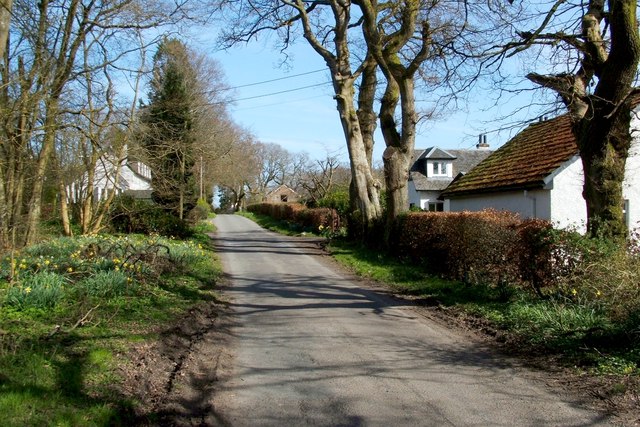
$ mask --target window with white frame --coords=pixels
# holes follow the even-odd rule
[[[446,162],[439,161],[435,161],[432,163],[433,167],[433,176],[447,176],[447,166]]]

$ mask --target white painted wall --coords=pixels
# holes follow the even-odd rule
[[[556,228],[565,229],[570,228],[582,233],[586,232],[586,224],[587,214],[586,203],[582,195],[584,179],[582,163],[579,156],[576,156],[561,167],[548,186],[553,188],[550,193],[551,199],[550,215],[550,220]]]
[[[517,213],[523,218],[531,218],[550,219],[550,191],[546,190],[522,191],[518,191],[502,192],[452,199],[445,203],[445,210],[449,210],[453,212],[470,211],[479,211],[490,208],[502,211],[509,211]]]
[[[419,195],[415,188],[415,185],[413,181],[409,181],[408,184],[408,197],[410,205],[412,204],[419,207],[420,199]]]
[[[96,165],[94,180],[94,193],[97,200],[102,200],[107,198],[109,193],[115,191],[119,193],[128,190],[151,190],[151,186],[150,181],[143,179],[132,170],[123,160],[123,164],[120,170],[118,188],[115,188],[115,166],[109,158],[105,158]],[[84,198],[87,194],[88,178],[86,172],[79,183],[75,183],[68,187],[68,192],[70,201],[75,202]],[[150,169],[148,171],[150,176]]]
[[[414,205],[422,209],[427,209],[429,201],[436,202],[441,192],[435,191],[417,191],[413,181],[409,181],[408,186],[408,191],[409,203]]]
[[[629,210],[628,214],[629,218],[629,227],[631,230],[640,227],[640,117],[637,116],[640,114],[640,106],[632,118],[632,136],[635,142],[632,146],[626,163],[625,174],[625,181],[623,187],[623,195],[625,199],[629,200]]]

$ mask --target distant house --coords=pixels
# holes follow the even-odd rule
[[[292,203],[299,202],[301,198],[297,192],[286,185],[282,184],[268,193],[265,197],[265,202],[270,203]]]
[[[105,155],[100,158],[96,164],[93,185],[94,200],[97,201],[105,200],[112,191],[118,194],[128,194],[139,199],[151,199],[151,170],[147,165],[141,162],[129,162],[127,158],[124,158],[119,161],[115,156],[109,155]],[[88,192],[88,174],[85,173],[80,181],[72,184],[68,189],[70,200],[74,202],[84,199]],[[121,163],[118,171],[118,163]]]
[[[575,139],[571,131],[570,119],[567,114],[553,119],[532,124],[488,157],[467,174],[454,181],[442,194],[446,211],[477,211],[490,208],[515,212],[526,218],[537,218],[549,220],[559,228],[573,227],[582,232],[586,231],[586,204],[582,195],[584,179],[582,165]],[[627,162],[623,187],[625,218],[628,227],[634,228],[640,220],[640,150],[639,133],[632,132],[634,140]],[[640,130],[639,120],[634,116],[631,128]]]
[[[409,174],[408,190],[410,206],[431,211],[444,211],[444,203],[439,198],[441,194],[458,175],[466,173],[492,153],[488,148],[489,147],[485,142],[477,145],[477,150],[445,150],[435,147],[414,150],[413,162]]]

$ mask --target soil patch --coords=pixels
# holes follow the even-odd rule
[[[209,302],[199,304],[193,307],[172,327],[160,333],[160,338],[155,342],[136,345],[130,351],[127,363],[120,367],[121,374],[123,378],[122,393],[135,402],[134,413],[127,416],[131,425],[153,425],[189,426],[198,425],[222,425],[216,418],[215,410],[211,403],[215,387],[221,367],[228,356],[229,323],[226,306],[219,303]]]

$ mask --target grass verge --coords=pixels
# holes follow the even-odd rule
[[[74,426],[127,425],[126,415],[137,404],[120,395],[118,366],[126,359],[127,350],[133,344],[156,339],[159,332],[196,303],[217,300],[216,286],[221,270],[215,255],[209,247],[209,238],[201,232],[211,230],[203,226],[189,242],[147,236],[107,236],[60,238],[28,248],[19,253],[8,254],[0,260],[0,426],[48,425]]]

